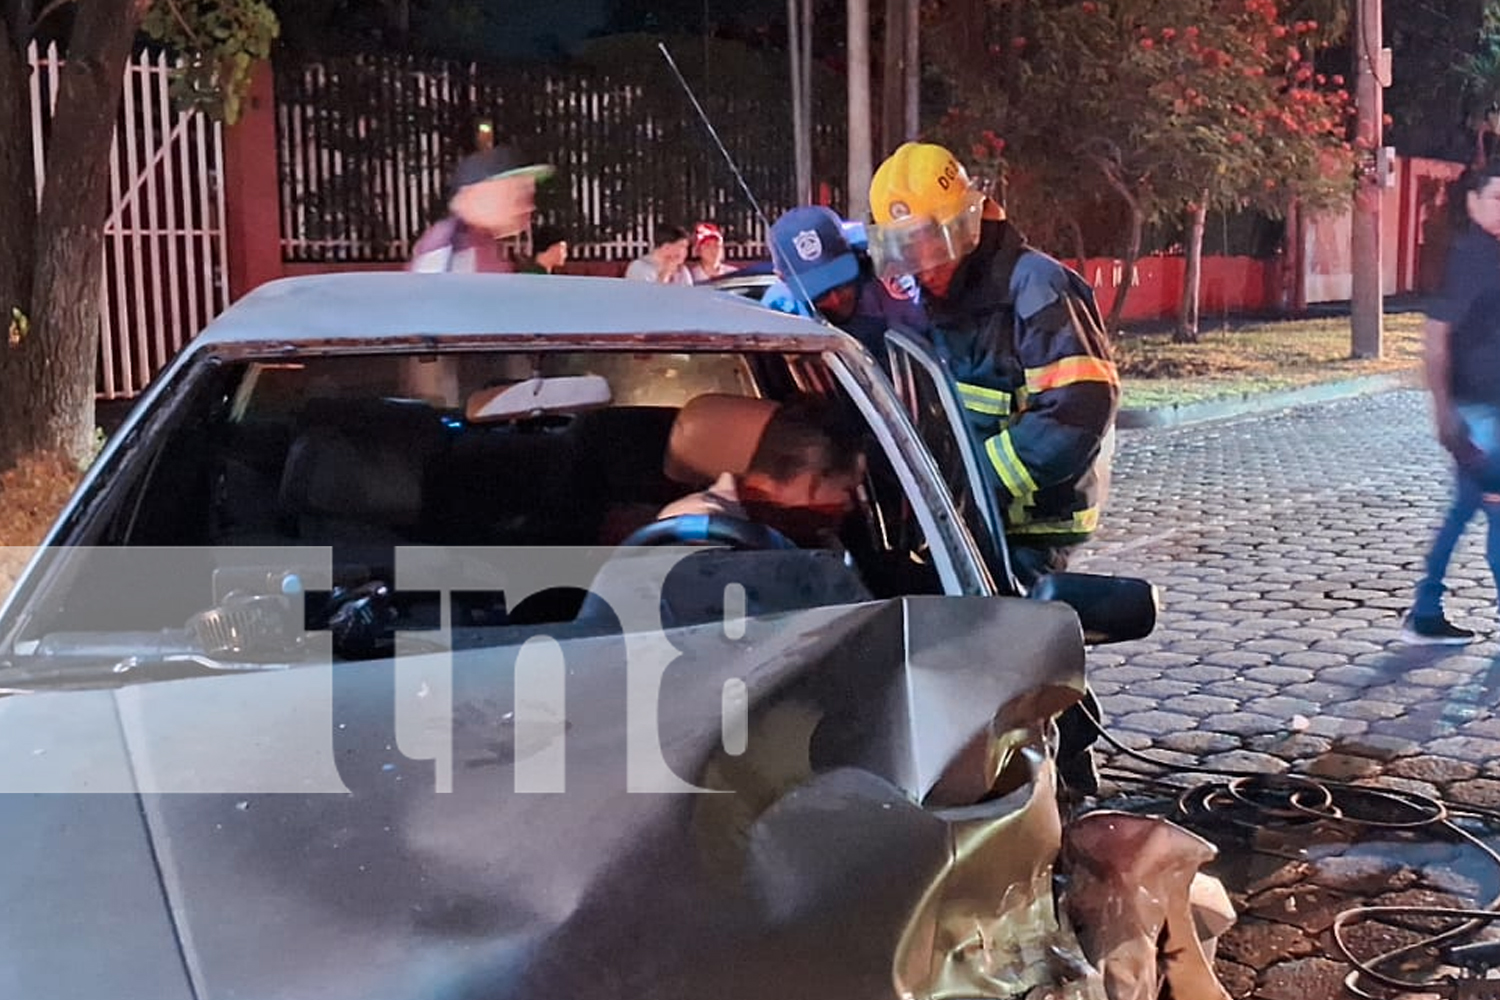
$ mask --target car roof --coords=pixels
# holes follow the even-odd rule
[[[340,273],[279,279],[256,288],[211,322],[195,340],[194,348],[314,341],[350,341],[417,336],[425,338],[467,338],[489,334],[615,336],[639,340],[642,334],[754,335],[827,341],[809,346],[836,349],[845,335],[823,324],[771,310],[741,296],[700,287],[668,286],[617,278],[529,274],[418,273],[393,271]]]
[[[774,278],[774,264],[769,261],[756,261],[737,266],[736,270],[712,279],[708,284],[710,287],[721,283],[732,282],[736,279],[743,279],[767,276]]]

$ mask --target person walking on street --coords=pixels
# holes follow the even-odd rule
[[[657,228],[653,251],[629,264],[624,276],[626,279],[669,284],[690,285],[694,282],[686,266],[689,243],[689,233],[679,226],[672,225]]]
[[[535,183],[552,175],[553,167],[531,161],[511,146],[497,146],[469,155],[456,166],[449,182],[448,216],[429,227],[416,241],[408,270],[420,272],[484,272],[509,273],[517,270],[513,262],[502,253],[497,241],[525,232],[535,208]]]
[[[1402,640],[1412,645],[1463,645],[1475,639],[1475,632],[1450,624],[1443,609],[1444,579],[1455,548],[1469,522],[1482,508],[1488,521],[1485,558],[1500,590],[1500,160],[1491,160],[1482,167],[1471,169],[1461,182],[1468,225],[1450,246],[1442,287],[1424,325],[1424,364],[1439,442],[1454,460],[1453,497],[1427,556],[1423,576],[1416,586],[1414,604],[1403,623]]]
[[[967,415],[987,458],[1017,582],[1029,588],[1044,573],[1065,569],[1072,551],[1093,536],[1106,498],[1120,383],[1092,288],[1079,274],[1028,244],[1000,206],[973,185],[963,165],[945,147],[914,142],[901,145],[875,172],[869,191],[874,224],[869,235],[871,254],[881,278],[912,274],[921,287],[934,346],[952,370]]]

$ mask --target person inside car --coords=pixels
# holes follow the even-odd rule
[[[857,491],[865,479],[867,466],[862,427],[835,406],[817,397],[806,395],[791,398],[774,409],[742,474],[722,472],[710,487],[677,500],[660,511],[657,520],[693,514],[721,515],[754,522],[774,529],[802,548],[829,547],[847,515],[855,509]]]

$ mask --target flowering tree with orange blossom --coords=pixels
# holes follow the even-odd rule
[[[1188,217],[1188,275],[1179,335],[1195,339],[1203,224],[1209,211],[1251,208],[1279,216],[1294,199],[1314,210],[1338,203],[1353,191],[1354,150],[1347,139],[1351,102],[1340,78],[1320,74],[1313,64],[1317,53],[1348,30],[1340,4],[1294,6],[1271,0],[999,0],[999,5],[1024,4],[1025,16],[1005,18],[1007,24],[1023,23],[1026,33],[993,43],[1020,53],[1012,83],[1003,89],[984,82],[974,88],[949,74],[960,97],[944,128],[984,119],[1006,142],[997,155],[1006,174],[1066,193],[1032,201],[1026,208],[1080,209],[1091,195],[1107,194],[1124,207],[1124,280],[1108,321],[1118,329],[1146,225]]]

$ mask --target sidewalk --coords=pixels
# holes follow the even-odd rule
[[[1122,406],[1117,425],[1123,428],[1173,427],[1270,412],[1399,389],[1423,388],[1420,360],[1420,325],[1429,308],[1430,298],[1416,295],[1391,296],[1385,300],[1386,331],[1384,356],[1391,364],[1316,358],[1311,364],[1294,361],[1286,369],[1266,368],[1269,347],[1254,348],[1255,337],[1285,324],[1295,343],[1297,324],[1327,324],[1350,316],[1349,301],[1315,304],[1298,316],[1274,317],[1243,315],[1220,318],[1204,317],[1200,327],[1205,352],[1212,352],[1215,336],[1249,333],[1244,359],[1260,358],[1264,381],[1281,385],[1257,386],[1255,375],[1204,399],[1189,388],[1182,401]],[[1135,338],[1153,337],[1158,343],[1145,351],[1169,357],[1180,349],[1183,362],[1190,364],[1200,345],[1162,345],[1159,341],[1175,332],[1172,321],[1128,325],[1118,336],[1123,345]],[[1183,381],[1136,374],[1134,386],[1190,386],[1196,380],[1190,377]],[[1133,379],[1122,354],[1122,379]],[[1348,369],[1362,366],[1387,369],[1360,373]],[[1398,330],[1393,331],[1390,317],[1401,317]],[[1169,398],[1175,394],[1169,390],[1148,393]],[[1294,379],[1276,378],[1281,373],[1299,375]],[[1226,372],[1226,382],[1236,381],[1233,372]],[[1219,351],[1234,351],[1220,342]],[[1301,381],[1301,385],[1287,386],[1287,381]]]
[[[1278,411],[1293,407],[1320,403],[1406,388],[1420,388],[1422,383],[1419,371],[1394,375],[1379,375],[1321,383],[1293,390],[1241,394],[1236,397],[1199,403],[1152,408],[1125,408],[1118,413],[1117,426],[1123,429],[1173,427]]]

